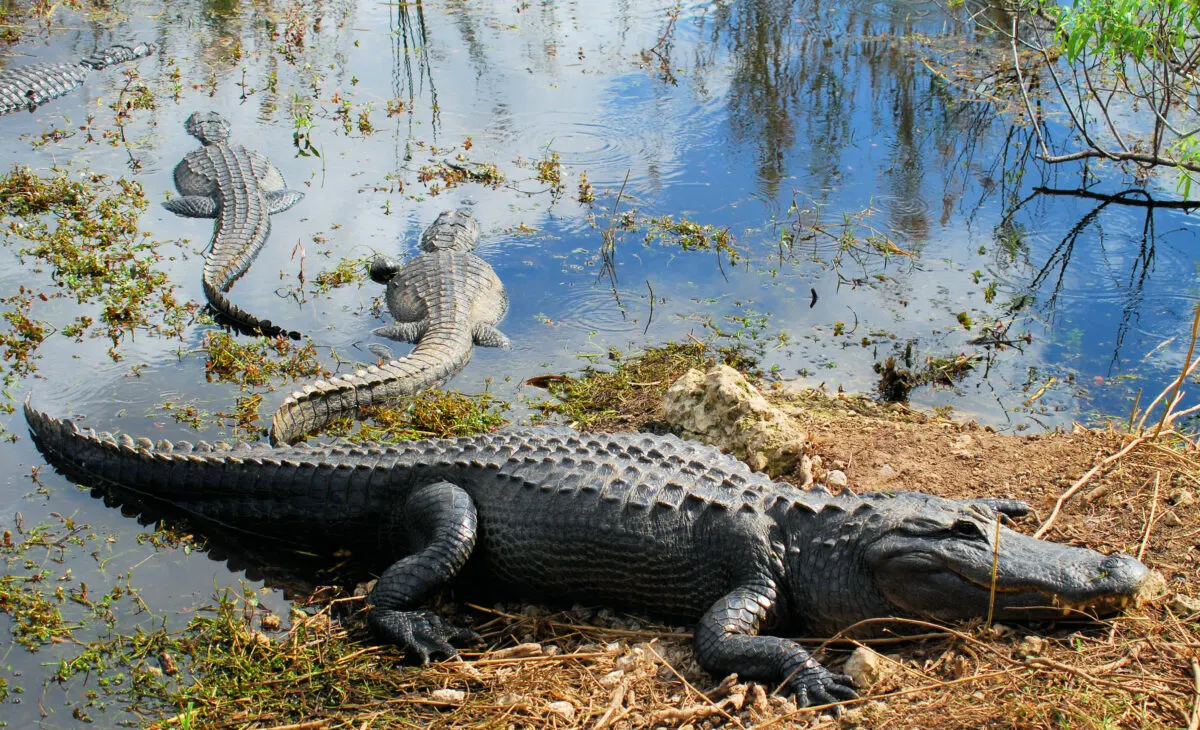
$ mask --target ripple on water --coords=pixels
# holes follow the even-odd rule
[[[622,184],[628,171],[627,193],[656,189],[685,177],[688,152],[694,149],[707,149],[718,135],[721,115],[718,100],[696,100],[667,97],[648,104],[642,97],[646,91],[638,80],[631,85],[615,89],[603,106],[589,108],[562,108],[551,110],[513,110],[505,116],[499,142],[506,148],[528,159],[540,159],[549,152],[557,153],[562,164],[576,173],[586,171],[589,181],[598,187],[617,188]],[[576,181],[568,179],[563,181],[570,189]]]
[[[553,291],[553,304],[558,316],[552,320],[552,325],[582,332],[623,333],[639,331],[646,326],[638,309],[645,306],[645,295],[630,291],[620,291],[622,305],[617,303],[612,291],[604,282],[593,285],[587,284],[572,286],[564,285]]]
[[[902,248],[906,248],[906,244],[921,243],[929,240],[932,228],[931,207],[929,201],[918,193],[913,195],[878,195],[873,198],[873,203],[883,214],[876,218],[876,226]]]

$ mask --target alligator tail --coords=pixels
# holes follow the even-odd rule
[[[203,282],[203,290],[211,309],[221,323],[226,324],[244,334],[271,337],[286,337],[297,341],[302,337],[300,332],[284,328],[274,324],[268,319],[260,319],[230,301],[221,288],[205,276]]]
[[[254,456],[266,457],[276,451],[268,447],[242,444],[235,448],[223,443],[153,441],[81,428],[72,421],[52,417],[33,408],[27,398],[24,407],[26,420],[37,444],[57,466],[74,475],[103,481],[155,499],[184,503],[202,499],[234,498],[239,487],[223,475],[222,459],[236,455],[243,463],[251,461]]]
[[[77,424],[36,411],[26,399],[24,414],[37,445],[55,467],[69,476],[99,487],[98,482],[110,486],[109,493],[124,504],[144,505],[144,499],[236,530],[287,539],[286,527],[323,513],[331,520],[325,488],[312,490],[312,485],[340,483],[348,492],[365,493],[372,469],[348,469],[343,465],[313,463],[318,457],[305,448],[275,449],[264,444],[231,446],[223,443],[157,441],[79,428]]]
[[[273,444],[289,444],[328,424],[337,418],[367,407],[380,404],[393,399],[416,394],[446,381],[466,365],[472,353],[471,334],[432,327],[407,356],[391,360],[379,367],[373,366],[325,381],[317,381],[291,394],[272,416],[270,439]]]
[[[125,62],[150,55],[155,49],[154,44],[147,42],[138,42],[129,44],[117,44],[97,51],[81,59],[79,63],[92,69],[102,69],[114,64]]]

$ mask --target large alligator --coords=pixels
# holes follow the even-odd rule
[[[204,293],[214,311],[239,330],[269,336],[286,336],[297,340],[301,334],[273,325],[269,320],[260,319],[229,301],[225,293],[246,271],[268,239],[271,228],[269,215],[288,210],[305,196],[302,192],[287,189],[282,175],[263,154],[228,143],[230,124],[216,112],[195,112],[186,119],[185,129],[203,145],[186,155],[174,169],[175,184],[181,195],[165,202],[163,207],[180,216],[215,219],[213,234],[205,261],[202,279]]]
[[[477,223],[468,211],[444,211],[423,233],[420,244],[423,251],[401,267],[386,257],[376,257],[369,270],[373,280],[387,285],[386,300],[395,324],[374,330],[376,335],[417,344],[408,355],[325,381],[317,381],[291,394],[272,416],[271,440],[276,443],[291,443],[344,414],[431,388],[449,379],[467,364],[474,345],[510,348],[509,339],[495,327],[508,308],[504,286],[490,265],[473,253],[479,234]]]
[[[97,51],[74,64],[56,63],[42,63],[8,69],[0,71],[0,115],[24,109],[31,111],[50,100],[60,97],[83,84],[90,72],[119,63],[147,56],[153,52],[155,46],[150,43],[134,43],[127,45],[119,44]]]
[[[387,566],[370,595],[369,624],[379,639],[398,644],[416,659],[455,654],[452,644],[471,637],[470,632],[447,625],[419,604],[458,575],[464,588],[490,587],[515,596],[604,603],[697,622],[694,644],[700,664],[715,677],[735,672],[744,678],[786,686],[802,705],[832,703],[856,696],[846,677],[829,672],[794,641],[759,632],[772,626],[827,634],[872,617],[908,616],[951,621],[993,614],[1003,620],[1064,616],[1075,610],[1115,611],[1133,600],[1149,573],[1135,558],[1040,541],[997,524],[1002,515],[1022,515],[1028,507],[1012,500],[955,501],[918,493],[832,494],[774,482],[710,446],[666,436],[639,433],[581,434],[565,429],[532,429],[384,447],[260,447],[158,442],[89,431],[34,410],[26,403],[25,416],[44,454],[61,469],[163,501],[215,525],[319,549],[342,546]]]

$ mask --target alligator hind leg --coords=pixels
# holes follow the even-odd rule
[[[198,195],[183,195],[163,202],[163,206],[169,211],[179,216],[195,218],[216,218],[218,211],[218,202],[210,197]]]
[[[268,191],[264,193],[264,198],[267,203],[269,214],[275,214],[288,210],[299,202],[305,197],[303,192],[287,189]]]
[[[429,595],[453,578],[466,563],[475,545],[477,534],[477,516],[474,503],[464,490],[447,482],[438,482],[416,489],[385,523],[381,543],[387,544],[399,537],[410,553],[389,567],[380,577],[368,599],[373,607],[369,617],[370,627],[379,638],[403,647],[408,655],[425,663],[434,655],[455,656],[453,644],[478,640],[477,634],[467,629],[447,625],[432,611],[412,609]]]
[[[474,325],[472,333],[474,344],[487,347],[496,347],[504,349],[511,349],[511,340],[493,325],[484,323],[478,323]]]
[[[429,323],[427,318],[410,322],[395,322],[391,325],[377,328],[373,330],[373,334],[398,341],[415,343],[425,334]]]

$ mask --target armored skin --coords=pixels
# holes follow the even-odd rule
[[[24,109],[31,111],[50,100],[60,97],[82,85],[91,71],[150,55],[155,48],[151,43],[116,44],[91,54],[74,64],[54,63],[45,63],[7,69],[0,71],[0,115]]]
[[[213,233],[205,261],[202,280],[205,295],[212,309],[240,330],[272,337],[283,335],[298,340],[300,333],[279,327],[246,311],[229,301],[225,293],[246,271],[268,239],[271,228],[269,216],[289,209],[305,197],[302,192],[287,189],[282,175],[263,154],[229,143],[230,124],[216,112],[195,112],[186,119],[185,129],[203,145],[190,153],[174,168],[175,184],[181,195],[165,202],[166,209],[180,216],[215,219]]]
[[[451,643],[471,636],[420,607],[423,600],[464,572],[463,589],[485,585],[514,596],[606,604],[694,622],[697,659],[715,678],[731,673],[792,691],[801,705],[830,703],[856,696],[846,677],[828,671],[794,641],[763,633],[766,628],[826,635],[869,617],[906,616],[951,621],[986,615],[992,598],[997,620],[1063,616],[1069,608],[1111,612],[1133,600],[1149,572],[1130,556],[1042,542],[1002,526],[995,544],[999,515],[1018,515],[1028,507],[1010,500],[955,501],[918,493],[837,495],[772,481],[712,447],[672,437],[638,433],[582,434],[565,429],[530,429],[385,447],[260,447],[159,442],[87,431],[34,410],[26,403],[25,418],[48,461],[71,474],[166,502],[205,522],[310,548],[342,545],[386,567],[369,597],[371,627],[379,639],[397,644],[418,660],[455,653]]]
[[[326,381],[317,381],[293,393],[272,415],[271,442],[288,444],[342,416],[363,408],[421,392],[448,380],[468,363],[474,345],[509,348],[509,339],[495,327],[508,308],[504,286],[490,265],[472,252],[479,237],[478,225],[468,211],[445,211],[422,233],[421,253],[401,267],[384,257],[377,257],[371,266],[371,278],[387,285],[386,302],[395,324],[375,330],[375,334],[396,340],[416,343],[409,355]]]

